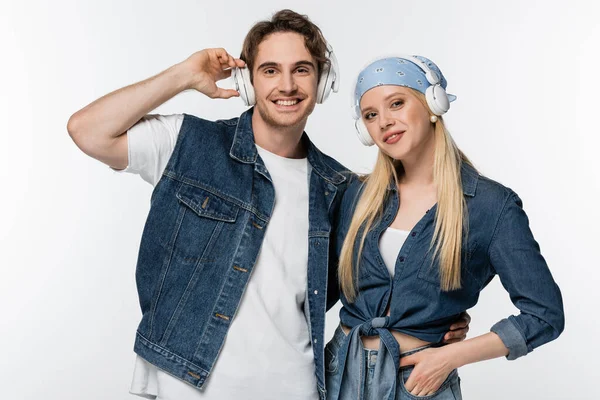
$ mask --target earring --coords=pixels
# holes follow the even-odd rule
[[[430,116],[430,122],[432,123],[436,123],[438,121],[438,117],[434,115]]]

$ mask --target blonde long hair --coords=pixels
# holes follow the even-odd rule
[[[461,168],[462,162],[472,166],[468,159],[457,146],[445,126],[443,119],[439,117],[434,129],[434,155],[433,176],[437,191],[437,207],[435,217],[435,226],[430,248],[434,250],[432,260],[439,259],[441,288],[444,292],[461,288],[461,251],[463,238],[468,230],[466,205],[462,189]],[[382,214],[388,187],[393,178],[396,183],[403,172],[402,163],[379,151],[377,160],[373,172],[364,177],[364,189],[359,199],[341,250],[338,274],[341,290],[350,302],[354,301],[357,295],[357,282],[358,270],[366,236],[376,218]],[[429,111],[424,95],[417,91],[411,89],[412,93],[418,98]],[[360,232],[356,266],[353,262],[354,247]]]

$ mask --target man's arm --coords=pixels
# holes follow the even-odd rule
[[[223,49],[207,49],[195,53],[183,62],[175,65],[155,76],[138,83],[119,89],[98,99],[71,116],[66,127],[69,134],[79,148],[88,155],[116,169],[125,169],[128,164],[127,130],[151,111],[184,90],[194,89],[212,98],[228,98],[240,95],[236,90],[218,88],[215,83],[230,76],[230,68],[245,66],[243,60],[235,59]]]

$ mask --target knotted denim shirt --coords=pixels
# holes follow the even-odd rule
[[[376,220],[367,234],[358,267],[358,296],[351,304],[342,293],[341,323],[352,329],[339,353],[338,366],[344,367],[346,355],[356,352],[361,343],[359,335],[379,335],[385,350],[390,352],[398,369],[400,350],[398,344],[389,331],[394,330],[428,342],[439,343],[459,314],[476,305],[480,293],[497,274],[520,314],[502,319],[491,327],[509,350],[508,359],[513,360],[554,339],[562,332],[564,325],[562,297],[529,227],[528,218],[522,207],[522,202],[516,193],[496,182],[481,176],[472,166],[464,165],[460,168],[467,215],[468,233],[463,241],[461,271],[461,289],[449,291],[441,291],[438,259],[432,260],[431,242],[435,224],[436,204],[431,208],[412,229],[397,256],[394,277],[390,276],[379,250],[379,237],[396,217],[399,206],[399,197],[395,182],[390,183],[381,216]],[[336,249],[339,254],[364,183],[358,179],[351,179],[340,207],[340,221],[336,236]],[[354,266],[357,262],[358,238],[355,243]],[[389,305],[390,314],[385,316]]]

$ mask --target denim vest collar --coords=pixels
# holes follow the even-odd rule
[[[254,106],[243,113],[239,118],[229,156],[243,163],[256,163],[258,154],[254,140],[254,134],[252,128],[252,118]],[[305,132],[304,132],[301,140],[307,145],[307,159],[314,171],[324,179],[335,185],[339,185],[346,180],[346,177],[327,164],[323,158],[322,154],[310,140]]]

